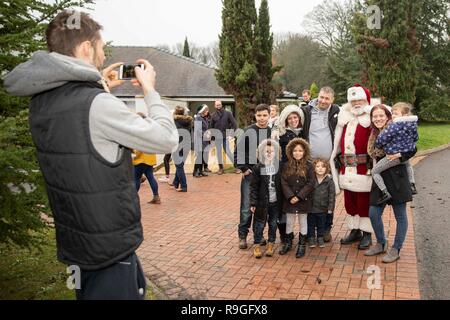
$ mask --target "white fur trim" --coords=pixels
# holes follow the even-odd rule
[[[373,227],[372,226],[371,221],[369,217],[360,217],[359,222],[359,229],[365,232],[372,233],[374,233]]]
[[[347,94],[347,98],[348,102],[359,100],[366,100],[367,102],[367,97],[365,92],[363,88],[361,87],[351,87],[350,89],[349,87]]]
[[[277,124],[279,131],[279,136],[285,135],[286,131],[286,121],[288,117],[291,113],[297,113],[299,117],[302,128],[304,125],[304,120],[305,118],[303,110],[297,105],[287,105],[289,106],[285,107],[279,117],[279,119]]]
[[[368,175],[354,174],[348,173],[348,167],[346,167],[346,173],[339,175],[339,182],[340,188],[346,190],[356,192],[370,192],[371,190],[373,180],[372,176]]]
[[[412,115],[414,116],[404,116],[393,119],[393,122],[417,122],[418,120],[418,116]]]
[[[358,215],[353,216],[349,215],[347,217],[347,221],[348,229],[351,230],[355,229],[359,229],[359,222],[360,216]]]
[[[357,229],[370,233],[374,233],[374,231],[369,217],[362,217],[358,215],[353,216],[349,215],[348,214],[347,221],[348,229],[350,230]]]
[[[351,111],[352,107],[350,103],[346,103],[348,104],[343,105],[341,109],[341,111],[338,116],[338,126],[342,126],[343,127],[347,124],[354,119],[358,119],[359,124],[365,128],[367,128],[371,125],[370,116],[370,111],[372,107],[368,106],[364,107],[365,113],[359,116],[354,115]]]

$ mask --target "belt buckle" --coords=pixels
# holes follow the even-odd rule
[[[355,155],[345,155],[345,162],[347,166],[352,167],[357,167],[357,159]]]

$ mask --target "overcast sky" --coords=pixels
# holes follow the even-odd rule
[[[164,44],[171,46],[183,41],[187,35],[189,41],[201,46],[205,46],[217,40],[221,29],[221,18],[222,0],[97,0],[90,14],[104,27],[103,38],[107,41],[113,41],[113,45],[127,45],[154,46]],[[304,16],[323,0],[269,0],[272,30],[274,33],[285,32],[303,32],[302,23]],[[256,0],[257,8],[261,0]]]

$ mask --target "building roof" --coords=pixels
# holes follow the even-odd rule
[[[193,97],[205,98],[206,97],[229,97],[219,85],[215,77],[215,69],[209,66],[191,59],[160,48],[150,47],[124,46],[115,46],[111,48],[111,54],[106,60],[105,65],[109,65],[116,62],[123,62],[127,64],[133,64],[138,58],[143,58],[149,61],[154,67],[157,74],[156,89],[161,96],[174,98]],[[142,90],[133,86],[128,82],[123,85],[113,89],[112,93],[120,97],[133,97],[138,95],[142,95]]]

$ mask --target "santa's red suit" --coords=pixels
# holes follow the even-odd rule
[[[345,206],[348,216],[348,226],[350,230],[360,230],[366,233],[373,233],[373,229],[369,217],[369,199],[372,182],[372,177],[368,169],[368,162],[367,152],[368,142],[371,130],[370,126],[371,122],[370,115],[370,93],[367,89],[360,87],[353,87],[348,90],[349,101],[362,100],[366,101],[364,106],[361,106],[359,112],[354,108],[350,102],[346,104],[342,107],[338,117],[338,124],[335,132],[334,149],[332,155],[332,162],[338,155],[341,166],[339,173],[332,165],[332,172],[338,194],[342,188],[344,191],[344,198]]]

